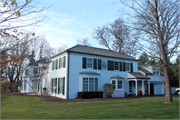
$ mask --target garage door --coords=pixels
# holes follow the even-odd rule
[[[155,90],[155,94],[163,94],[163,90],[162,92],[163,88],[163,85],[161,84],[156,84],[155,88],[156,86]]]

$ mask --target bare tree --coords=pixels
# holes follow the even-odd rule
[[[118,52],[121,53],[131,56],[135,56],[137,52],[138,37],[138,33],[135,34],[128,26],[126,26],[125,22],[120,18],[119,18],[113,22],[109,23],[108,24],[103,26],[102,28],[98,27],[94,32],[94,39],[98,40],[99,44],[100,44],[106,47],[110,50],[113,50]]]
[[[180,44],[179,34],[180,32],[179,24],[180,22],[180,15],[179,10],[180,12],[180,6],[179,8],[180,1],[176,0],[152,0],[138,1],[134,0],[134,4],[129,4],[122,0],[120,0],[120,2],[132,10],[133,10],[134,14],[129,14],[132,19],[132,23],[130,26],[137,30],[139,30],[142,32],[141,37],[142,41],[143,39],[143,44],[141,44],[141,49],[146,52],[149,56],[153,57],[160,61],[163,66],[164,70],[165,82],[165,94],[166,102],[168,103],[172,102],[172,98],[171,91],[169,76],[169,70],[168,72],[169,62],[170,58],[174,56],[175,54],[179,52],[178,48]],[[153,49],[150,45],[156,46],[157,49]]]
[[[77,44],[80,45],[92,46],[89,42],[89,41],[87,37],[80,39],[77,40]]]
[[[1,16],[0,23],[0,30],[4,30],[18,28],[33,25],[37,23],[38,23],[43,20],[43,15],[38,14],[48,8],[44,6],[42,9],[37,9],[37,7],[36,7],[39,3],[38,1],[32,0],[2,0],[0,3],[0,18]]]

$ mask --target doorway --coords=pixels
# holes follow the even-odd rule
[[[150,95],[154,95],[154,83],[150,83]]]

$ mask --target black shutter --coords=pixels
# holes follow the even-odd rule
[[[130,70],[131,68],[131,72],[133,72],[133,63],[130,63],[130,68],[131,66]]]
[[[108,70],[114,70],[114,61],[108,61]]]
[[[127,63],[123,62],[123,71],[126,71],[126,64]]]
[[[101,70],[101,59],[98,59],[98,70]]]
[[[93,59],[93,68],[96,69],[97,69],[97,59]]]
[[[122,62],[119,62],[119,68],[120,66],[119,70],[122,71]]]
[[[82,68],[86,69],[86,59],[87,58],[83,57]]]

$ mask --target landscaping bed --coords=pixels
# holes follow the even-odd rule
[[[131,97],[117,98],[102,98],[88,99],[82,99],[78,98],[74,99],[64,99],[53,96],[47,95],[42,95],[44,96],[38,95],[30,95],[26,93],[13,93],[10,95],[17,96],[27,96],[34,97],[38,97],[42,98],[42,101],[51,102],[84,102],[97,101],[112,100],[128,100],[142,98],[140,97]]]

